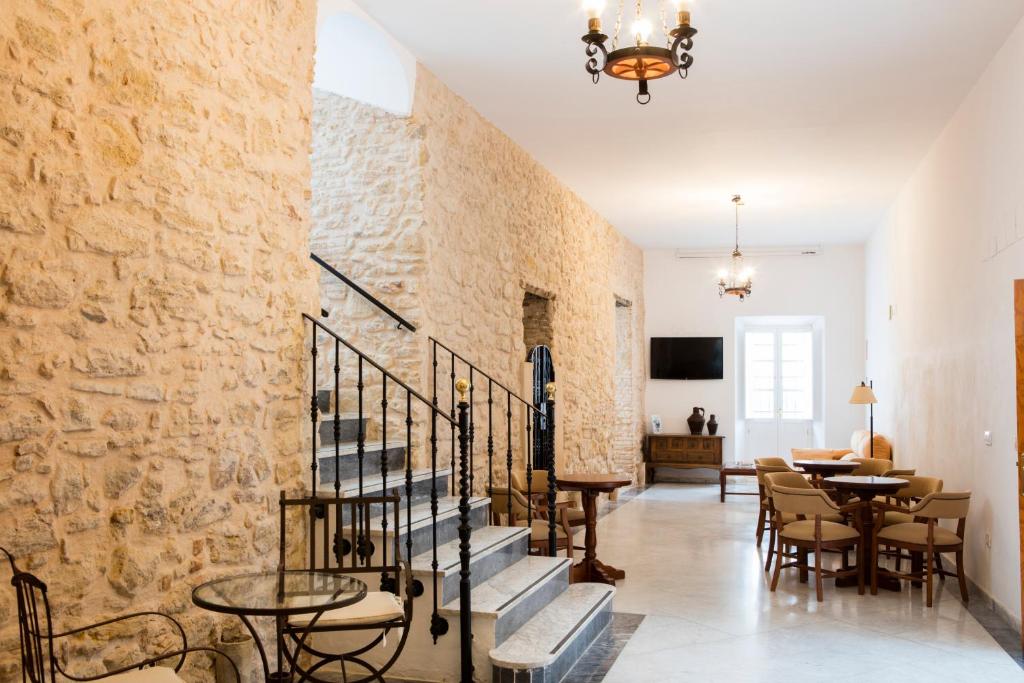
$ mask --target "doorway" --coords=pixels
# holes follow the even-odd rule
[[[742,435],[741,456],[748,462],[758,457],[774,455],[788,457],[792,448],[813,448],[823,435],[821,402],[824,394],[821,358],[823,354],[823,321],[818,317],[803,319],[761,317],[738,321],[737,368],[737,434]]]
[[[633,335],[633,311],[631,302],[615,296],[615,360],[614,383],[614,424],[612,436],[612,457],[616,469],[634,475],[637,468],[637,445],[634,410]]]

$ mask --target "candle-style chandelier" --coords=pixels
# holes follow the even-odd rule
[[[614,78],[638,82],[637,103],[647,104],[651,98],[647,82],[677,73],[685,79],[694,60],[689,53],[693,46],[693,36],[698,32],[690,24],[690,13],[684,6],[684,0],[656,0],[665,40],[665,47],[650,43],[654,28],[652,22],[644,15],[642,0],[636,0],[634,17],[629,30],[628,40],[631,44],[619,47],[626,0],[619,0],[610,51],[604,46],[610,37],[602,32],[601,17],[606,0],[584,0],[584,9],[588,18],[588,33],[581,38],[587,45],[585,51],[588,58],[585,67],[596,85],[602,72]],[[670,30],[665,5],[673,5],[677,25]]]
[[[726,294],[736,296],[741,302],[751,295],[753,270],[745,266],[743,256],[739,249],[738,238],[739,208],[743,203],[740,195],[734,195],[732,201],[735,207],[735,245],[731,257],[729,268],[720,270],[718,274],[718,285],[720,298]]]

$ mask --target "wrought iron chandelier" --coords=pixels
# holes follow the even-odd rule
[[[641,0],[635,0],[635,17],[630,27],[628,39],[631,44],[619,48],[619,43],[626,0],[619,0],[610,51],[604,46],[610,37],[602,32],[601,17],[606,0],[583,0],[588,20],[588,33],[581,38],[587,45],[585,51],[588,58],[585,67],[596,85],[602,72],[614,78],[638,82],[637,103],[647,104],[651,98],[647,82],[677,73],[685,79],[694,60],[689,53],[693,45],[693,37],[698,31],[690,26],[690,13],[684,6],[684,0],[654,0],[658,6],[666,47],[649,43],[654,29],[653,24],[644,14]],[[674,5],[676,28],[669,28],[665,4]]]
[[[739,247],[738,239],[739,223],[739,208],[743,203],[740,195],[735,195],[731,198],[735,208],[735,245],[731,257],[729,268],[720,270],[718,274],[718,285],[720,298],[726,294],[738,297],[741,302],[751,295],[753,270],[744,264],[744,259]]]

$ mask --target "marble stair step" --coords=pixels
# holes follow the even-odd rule
[[[340,468],[340,479],[345,480],[358,478],[359,467],[358,444],[352,441],[337,444],[337,452],[334,444],[322,445],[316,451],[321,485],[334,484],[336,466]],[[383,442],[378,441],[365,441],[363,445],[363,469],[364,477],[380,473],[382,456],[384,452]],[[406,449],[403,443],[389,442],[387,449],[387,465],[390,472],[404,471]]]
[[[609,622],[614,587],[596,583],[577,583],[570,586],[527,622],[502,644],[490,651],[493,680],[506,680],[500,676],[513,672],[515,681],[554,683],[559,682]]]
[[[471,586],[479,585],[526,556],[530,530],[522,527],[483,526],[472,530],[470,553],[470,578]],[[445,604],[458,597],[460,573],[459,538],[454,539],[437,547],[438,576],[440,584],[439,603]],[[432,574],[432,550],[427,550],[413,557],[411,564],[413,574],[427,582]]]
[[[400,522],[398,540],[401,554],[415,556],[428,550],[432,547],[434,536],[430,514],[430,502],[414,505],[411,518],[412,522],[411,536],[412,548],[409,553],[406,542],[408,537],[405,521],[406,511],[404,501],[400,507],[399,516]],[[460,522],[458,506],[459,498],[451,496],[438,500],[438,514],[436,531],[438,544],[444,544],[457,538]],[[489,518],[489,498],[475,497],[470,499],[470,525],[474,530],[486,526]],[[371,519],[371,538],[380,539],[382,535],[381,520],[379,516]],[[392,513],[388,519],[387,538],[394,542],[394,521]]]
[[[424,483],[428,484],[433,479],[438,479],[437,488],[439,497],[447,491],[447,480],[449,473],[448,468],[439,468],[433,471],[429,468],[413,469],[412,476],[414,487]],[[383,488],[383,478],[379,470],[373,472],[365,471],[362,481],[363,495],[380,495]],[[402,497],[405,493],[405,468],[389,471],[387,478],[387,490],[395,490]],[[359,496],[360,482],[358,477],[353,477],[340,480],[340,498]],[[319,495],[326,496],[334,496],[335,488],[333,478],[328,482],[322,481],[317,490]]]
[[[482,636],[481,628],[493,629],[493,645],[500,645],[537,613],[568,588],[572,559],[561,557],[527,556],[474,588],[471,597],[471,607],[474,619],[474,633]],[[457,598],[441,608],[439,613],[452,618],[458,618],[460,604]]]
[[[358,439],[360,420],[358,413],[340,413],[339,418],[339,442],[354,442]],[[323,446],[335,444],[334,433],[334,413],[329,411],[325,412],[321,407],[320,421],[318,427],[318,442]],[[365,413],[362,419],[363,434],[367,436],[370,419]]]

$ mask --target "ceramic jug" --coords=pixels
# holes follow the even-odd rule
[[[707,422],[707,429],[709,435],[716,435],[719,424],[716,420],[715,414],[711,414]]]
[[[704,409],[699,407],[694,407],[692,413],[687,420],[690,431],[692,435],[698,435],[702,434],[704,425],[705,424]]]

